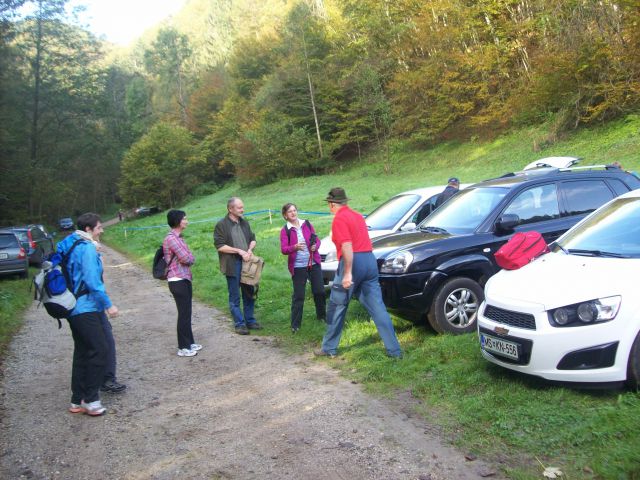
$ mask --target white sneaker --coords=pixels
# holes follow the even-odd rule
[[[178,356],[183,357],[191,357],[197,355],[197,351],[189,349],[183,348],[185,349],[179,349],[177,353]]]
[[[196,352],[202,349],[203,348],[202,345],[198,344],[191,344],[190,349],[191,350]]]
[[[84,410],[84,413],[91,416],[100,416],[106,414],[106,408],[102,406],[101,401],[97,399],[97,401],[86,403],[83,400],[80,405]]]

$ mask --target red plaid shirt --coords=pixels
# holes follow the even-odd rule
[[[190,266],[195,262],[195,258],[187,246],[183,238],[177,234],[174,230],[171,230],[164,239],[163,244],[164,259],[169,266],[167,278],[173,278],[177,277],[191,281],[192,277]]]

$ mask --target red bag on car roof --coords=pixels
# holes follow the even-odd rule
[[[540,233],[535,231],[529,232],[518,232],[497,251],[494,255],[497,264],[502,268],[509,270],[513,270],[518,269],[530,262],[537,257],[550,251],[544,239]]]

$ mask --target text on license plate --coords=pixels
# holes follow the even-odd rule
[[[4,253],[0,253],[0,259],[6,259],[8,258],[8,254]]]
[[[480,334],[481,346],[484,350],[508,357],[517,360],[519,359],[518,344],[508,341],[483,334]]]

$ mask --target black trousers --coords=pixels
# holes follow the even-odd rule
[[[79,405],[83,399],[87,403],[99,400],[99,389],[103,381],[109,347],[103,328],[101,316],[102,312],[90,312],[72,316],[68,318],[74,342],[71,386],[72,392],[71,402]]]
[[[105,312],[99,312],[101,319],[102,327],[104,332],[108,347],[104,377],[104,382],[111,381],[116,381],[116,348],[112,330],[112,326]]]
[[[294,273],[292,278],[293,286],[293,290],[291,312],[291,328],[297,329],[301,326],[306,286],[307,281],[310,281],[316,310],[316,317],[321,320],[326,320],[326,302],[321,267],[319,264],[315,264],[309,269],[305,267],[299,268],[294,268]]]
[[[178,349],[190,349],[191,345],[195,343],[192,331],[192,283],[188,280],[181,280],[168,282],[170,291],[174,298],[178,313],[177,326]]]

